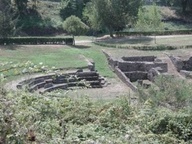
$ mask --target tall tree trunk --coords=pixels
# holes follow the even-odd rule
[[[110,27],[109,29],[110,37],[114,38],[113,31],[114,30]]]
[[[75,36],[73,34],[73,45],[75,45]]]

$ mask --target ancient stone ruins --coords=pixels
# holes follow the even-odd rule
[[[160,75],[161,74],[166,74],[168,70],[168,66],[167,63],[166,63],[154,56],[142,56],[126,57],[122,57],[119,59],[115,59],[111,57],[106,53],[104,54],[108,57],[108,62],[111,67],[121,80],[130,87],[133,91],[137,91],[137,88],[135,84],[132,83],[136,82],[145,87],[149,87],[154,80],[156,76]]]
[[[108,60],[108,62],[111,67],[121,80],[134,91],[137,91],[137,85],[140,85],[144,87],[144,88],[148,88],[154,81],[156,76],[160,75],[164,76],[168,76],[181,78],[185,78],[187,79],[192,78],[192,57],[187,57],[189,58],[170,55],[165,59],[160,58],[153,56],[135,56],[115,58],[108,54],[108,53],[104,52]]]
[[[78,88],[101,88],[103,87],[105,83],[105,79],[99,75],[99,73],[95,71],[86,70],[80,69],[82,70],[78,70],[75,72],[67,73],[59,74],[61,75],[52,74],[41,76],[34,77],[29,79],[27,79],[18,83],[17,86],[18,89],[25,88],[30,92],[32,92],[36,91],[40,93],[50,92],[57,89],[61,89],[66,90]]]
[[[184,58],[176,56],[170,55],[169,57],[179,73],[186,78],[192,78],[192,57],[186,58]]]
[[[95,64],[94,62],[87,59],[86,60],[86,61],[88,65],[86,67],[77,69],[78,70],[72,70],[69,72],[63,72],[63,74],[61,70],[59,74],[54,73],[50,74],[45,74],[38,76],[33,76],[29,78],[25,78],[25,79],[17,83],[16,88],[19,89],[26,89],[30,92],[35,92],[35,91],[42,94],[46,92],[50,92],[58,89],[67,90],[81,88],[101,88],[106,85],[106,81],[103,76],[102,78],[99,74],[95,69]]]

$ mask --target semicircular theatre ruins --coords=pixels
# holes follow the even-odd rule
[[[39,74],[41,75],[27,77],[17,82],[16,86],[16,89],[25,89],[30,92],[37,92],[41,94],[59,89],[66,90],[70,90],[80,88],[101,88],[105,86],[106,86],[106,79],[99,74],[95,69],[95,63],[86,59],[88,66],[83,68],[73,69],[75,70],[70,70],[70,72],[62,71],[59,72],[59,74],[54,73],[48,74]]]

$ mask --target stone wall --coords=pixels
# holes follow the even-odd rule
[[[109,66],[111,67],[114,72],[115,70],[116,65],[117,67],[118,62],[119,61],[115,59],[110,57],[107,53],[103,51],[103,52],[107,58]]]
[[[138,80],[143,80],[148,78],[147,75],[148,77],[148,72],[137,71],[133,71],[131,72],[124,72],[125,75],[129,78],[131,82],[136,82]]]
[[[120,61],[122,62],[118,62],[118,64],[117,64],[119,69],[124,72],[137,71],[145,71],[146,67],[145,69],[145,63],[143,62],[139,62],[125,61]]]
[[[137,91],[137,87],[133,85],[129,78],[117,67],[115,68],[115,72],[120,79],[129,87],[135,92]]]
[[[162,62],[162,60],[160,59],[158,59],[154,56],[140,56],[126,57],[122,57],[122,58],[118,60],[114,59],[108,54],[104,52],[105,56],[106,55],[108,62],[111,67],[115,72],[120,79],[128,86],[134,91],[137,91],[137,88],[132,82],[140,81],[142,84],[143,80],[148,80],[153,82],[156,76],[157,76],[168,71],[168,67],[167,63]]]
[[[184,65],[184,64],[181,58],[172,56],[169,56],[169,57],[176,68],[178,72],[183,69]]]
[[[125,61],[143,61],[150,62],[154,62],[156,58],[155,56],[136,56],[134,57],[123,57],[121,58]]]
[[[182,58],[175,56],[169,56],[169,57],[179,73],[181,70],[192,71],[192,57],[191,57],[187,60],[183,60]]]
[[[124,72],[137,71],[148,71],[152,68],[156,67],[160,67],[162,69],[161,72],[167,72],[168,70],[168,68],[167,63],[160,62],[154,63],[156,62],[141,62],[135,61],[137,62],[129,61],[131,62],[127,61],[126,62],[124,61],[120,61],[122,62],[118,62],[117,64],[120,69]]]
[[[183,61],[184,64],[183,69],[185,70],[192,71],[192,57],[190,57],[187,61]]]

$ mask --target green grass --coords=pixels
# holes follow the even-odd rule
[[[33,46],[27,47],[23,46],[23,48],[18,48],[15,50],[9,50],[3,49],[3,56],[0,57],[0,60],[5,62],[6,61],[20,62],[27,61],[31,61],[35,63],[39,63],[41,62],[49,66],[62,67],[66,68],[67,67],[78,67],[85,66],[86,64],[86,62],[79,57],[79,54],[78,54],[76,49],[71,49],[68,47],[61,49],[63,48],[49,48],[43,47],[45,48],[40,48],[37,46]],[[76,58],[75,59],[75,60],[72,59]]]
[[[17,63],[21,63],[25,62],[30,61],[36,64],[42,63],[50,67],[63,68],[74,68],[87,66],[87,63],[84,57],[93,59],[95,63],[96,67],[96,68],[103,76],[110,77],[114,77],[114,75],[109,68],[105,56],[101,51],[101,47],[93,45],[89,46],[76,46],[72,47],[66,46],[37,46],[33,45],[35,46],[15,46],[15,49],[10,49],[10,46],[2,46],[0,49],[0,63],[11,61]]]

